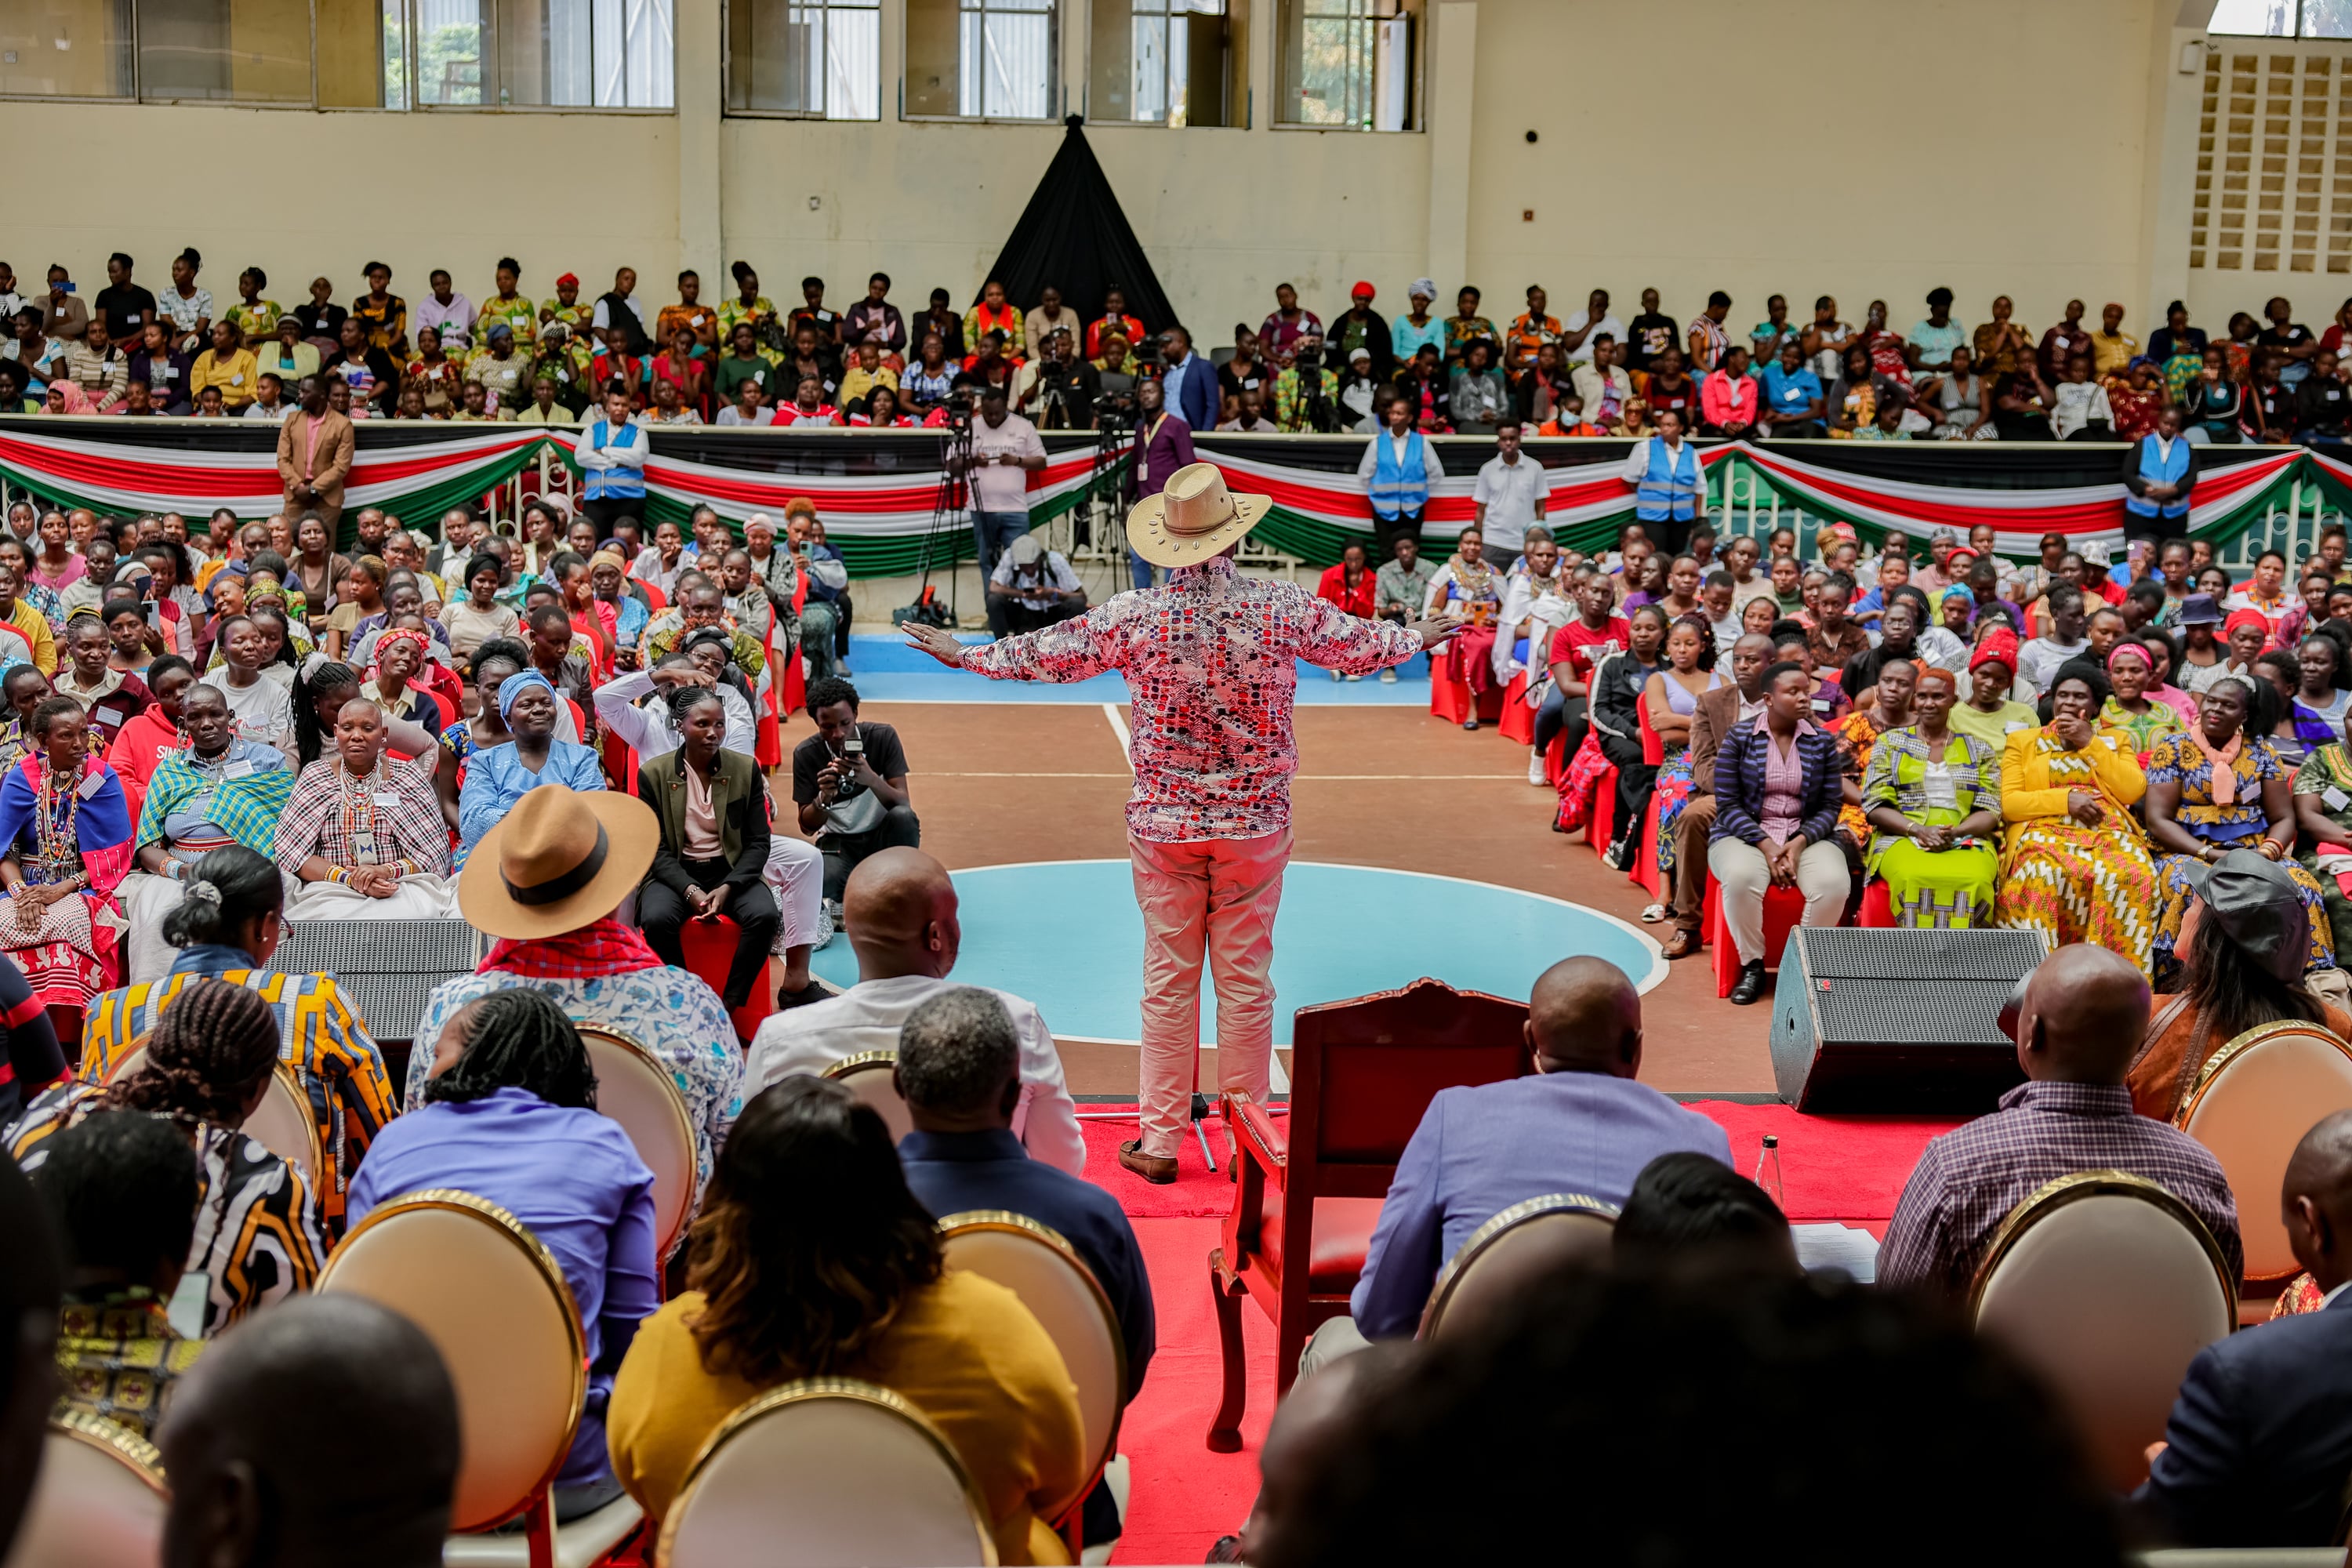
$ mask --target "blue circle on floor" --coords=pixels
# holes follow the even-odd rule
[[[1296,1008],[1402,987],[1421,976],[1524,1002],[1537,975],[1562,958],[1584,953],[1614,963],[1645,993],[1663,980],[1667,966],[1657,943],[1633,925],[1586,907],[1529,892],[1442,876],[1349,865],[1293,861],[1286,875],[1275,942],[1276,1044],[1287,1047]],[[1129,861],[1103,859],[1023,863],[956,871],[963,944],[952,978],[1001,989],[1034,1002],[1056,1037],[1133,1043],[1139,1039],[1142,931]],[[839,937],[814,957],[813,971],[836,986],[856,983],[857,962],[847,940]],[[1204,1042],[1213,1039],[1213,1006],[1204,970],[1202,1025]]]

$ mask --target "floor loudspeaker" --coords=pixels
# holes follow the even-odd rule
[[[2045,937],[2032,931],[1801,927],[1793,931],[1780,966],[1771,1023],[1770,1047],[1779,1097],[1801,1110],[1973,1114],[1991,1110],[2000,1094],[2022,1080],[2013,1039],[2000,1026],[2000,1010],[2020,979],[2035,968],[2050,951]]]

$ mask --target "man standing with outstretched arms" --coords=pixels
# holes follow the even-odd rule
[[[1271,507],[1269,497],[1230,494],[1216,466],[1200,462],[1180,468],[1129,518],[1129,548],[1170,573],[1165,587],[1124,593],[1073,620],[987,646],[965,647],[944,629],[908,623],[910,643],[949,666],[992,678],[1071,683],[1116,669],[1130,686],[1132,790],[1127,811],[1134,882],[1145,929],[1140,1074],[1141,1136],[1120,1146],[1120,1163],[1153,1184],[1171,1184],[1189,1110],[1199,1037],[1199,976],[1205,955],[1216,990],[1220,1089],[1263,1102],[1270,1092],[1273,928],[1291,846],[1289,784],[1297,763],[1292,723],[1297,660],[1358,675],[1397,664],[1451,637],[1459,623],[1430,620],[1406,626],[1354,617],[1291,583],[1241,576],[1232,552]]]

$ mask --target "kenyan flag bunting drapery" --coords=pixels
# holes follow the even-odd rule
[[[1868,540],[1893,527],[1913,534],[1990,524],[2005,554],[2029,556],[2045,531],[2113,542],[2122,534],[2121,445],[1832,441],[1762,445],[1738,441],[1701,447],[1711,515],[1738,532],[1846,521]],[[899,574],[970,556],[972,542],[962,487],[944,483],[944,433],[673,428],[651,431],[646,521],[679,520],[706,501],[734,525],[758,511],[781,521],[787,502],[807,497],[856,576]],[[170,510],[198,517],[224,505],[250,519],[278,510],[277,426],[252,421],[0,416],[0,480],[9,495],[122,514]],[[580,432],[570,427],[361,422],[355,467],[345,498],[345,526],[360,506],[379,505],[429,531],[448,506],[481,500],[526,470],[570,464]],[[1342,544],[1375,532],[1364,483],[1357,475],[1365,437],[1201,435],[1193,439],[1199,457],[1220,464],[1234,489],[1272,496],[1275,507],[1255,538],[1318,567],[1336,561]],[[2294,532],[2326,509],[2352,505],[2352,461],[2297,447],[2203,447],[2189,531],[2217,544]],[[1632,488],[1621,476],[1628,440],[1535,440],[1523,457],[1544,470],[1547,523],[1566,545],[1589,552],[1606,547],[1633,511]],[[1126,457],[1086,432],[1046,433],[1047,468],[1030,477],[1029,510],[1040,524],[1100,496],[1120,510]],[[1429,441],[1444,470],[1425,508],[1423,537],[1442,549],[1475,516],[1475,476],[1496,450],[1489,438],[1444,437]],[[509,514],[517,497],[507,489],[498,506]]]

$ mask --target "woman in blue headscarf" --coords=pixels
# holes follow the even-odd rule
[[[560,784],[577,791],[604,790],[604,776],[594,752],[587,747],[555,738],[559,700],[551,684],[534,669],[509,676],[498,686],[499,712],[512,738],[508,744],[476,752],[468,761],[459,796],[459,864],[487,832],[508,814],[525,794],[542,784]]]

